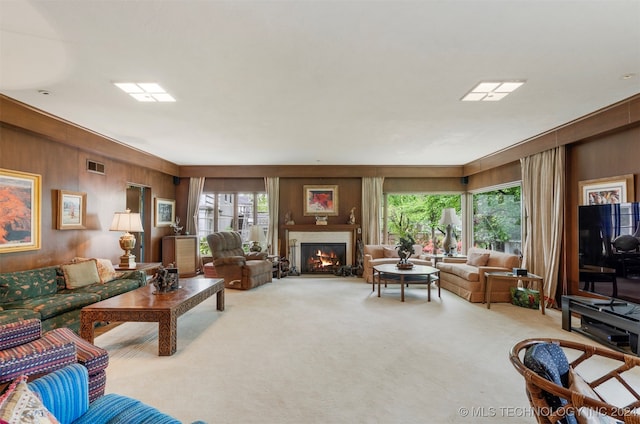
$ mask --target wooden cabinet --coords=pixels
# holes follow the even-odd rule
[[[191,277],[196,275],[198,270],[198,238],[194,235],[182,235],[180,236],[165,236],[162,240],[162,262],[165,267],[174,262],[178,270],[180,277]]]

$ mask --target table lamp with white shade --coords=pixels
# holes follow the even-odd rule
[[[250,251],[255,252],[262,252],[262,245],[265,241],[265,237],[263,229],[258,225],[254,225],[250,227],[250,233],[249,238],[252,243],[250,247]]]
[[[139,213],[131,213],[129,209],[124,212],[115,212],[109,231],[120,231],[125,233],[120,237],[119,241],[121,249],[125,252],[120,258],[119,268],[136,269],[135,255],[131,254],[131,250],[134,249],[136,242],[135,236],[131,232],[144,232]]]
[[[446,231],[445,236],[443,240],[443,248],[445,252],[448,256],[453,256],[452,248],[456,247],[456,241],[455,237],[452,232],[452,225],[461,225],[461,221],[458,217],[454,208],[446,208],[442,210],[442,215],[439,224],[446,226]]]

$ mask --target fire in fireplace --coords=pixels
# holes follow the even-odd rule
[[[346,243],[301,243],[301,273],[333,273],[339,268],[345,264],[346,248]]]

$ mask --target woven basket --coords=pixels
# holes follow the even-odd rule
[[[631,412],[636,408],[640,408],[640,396],[637,389],[632,388],[624,378],[622,374],[640,365],[640,358],[627,354],[606,349],[570,341],[554,339],[541,338],[523,340],[511,348],[510,359],[514,367],[525,379],[525,388],[531,406],[538,422],[542,424],[554,423],[563,418],[566,411],[574,411],[582,407],[591,408],[600,413],[617,419],[626,423],[640,423],[640,414]],[[591,358],[602,357],[612,359],[611,363],[614,364],[614,369],[588,383],[593,389],[613,379],[617,380],[631,395],[636,400],[622,407],[612,405],[600,399],[593,399],[580,393],[558,385],[540,376],[525,366],[521,359],[527,348],[539,343],[553,343],[559,345],[568,354],[573,350],[577,355],[576,359],[569,363],[574,368]],[[546,392],[564,399],[569,403],[563,407],[552,411],[544,395]]]

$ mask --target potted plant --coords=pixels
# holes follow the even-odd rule
[[[409,259],[413,253],[415,243],[415,239],[409,234],[407,234],[403,237],[401,237],[399,242],[396,247],[400,260],[398,263],[397,267],[401,269],[409,269],[413,267],[413,264],[409,260]]]

